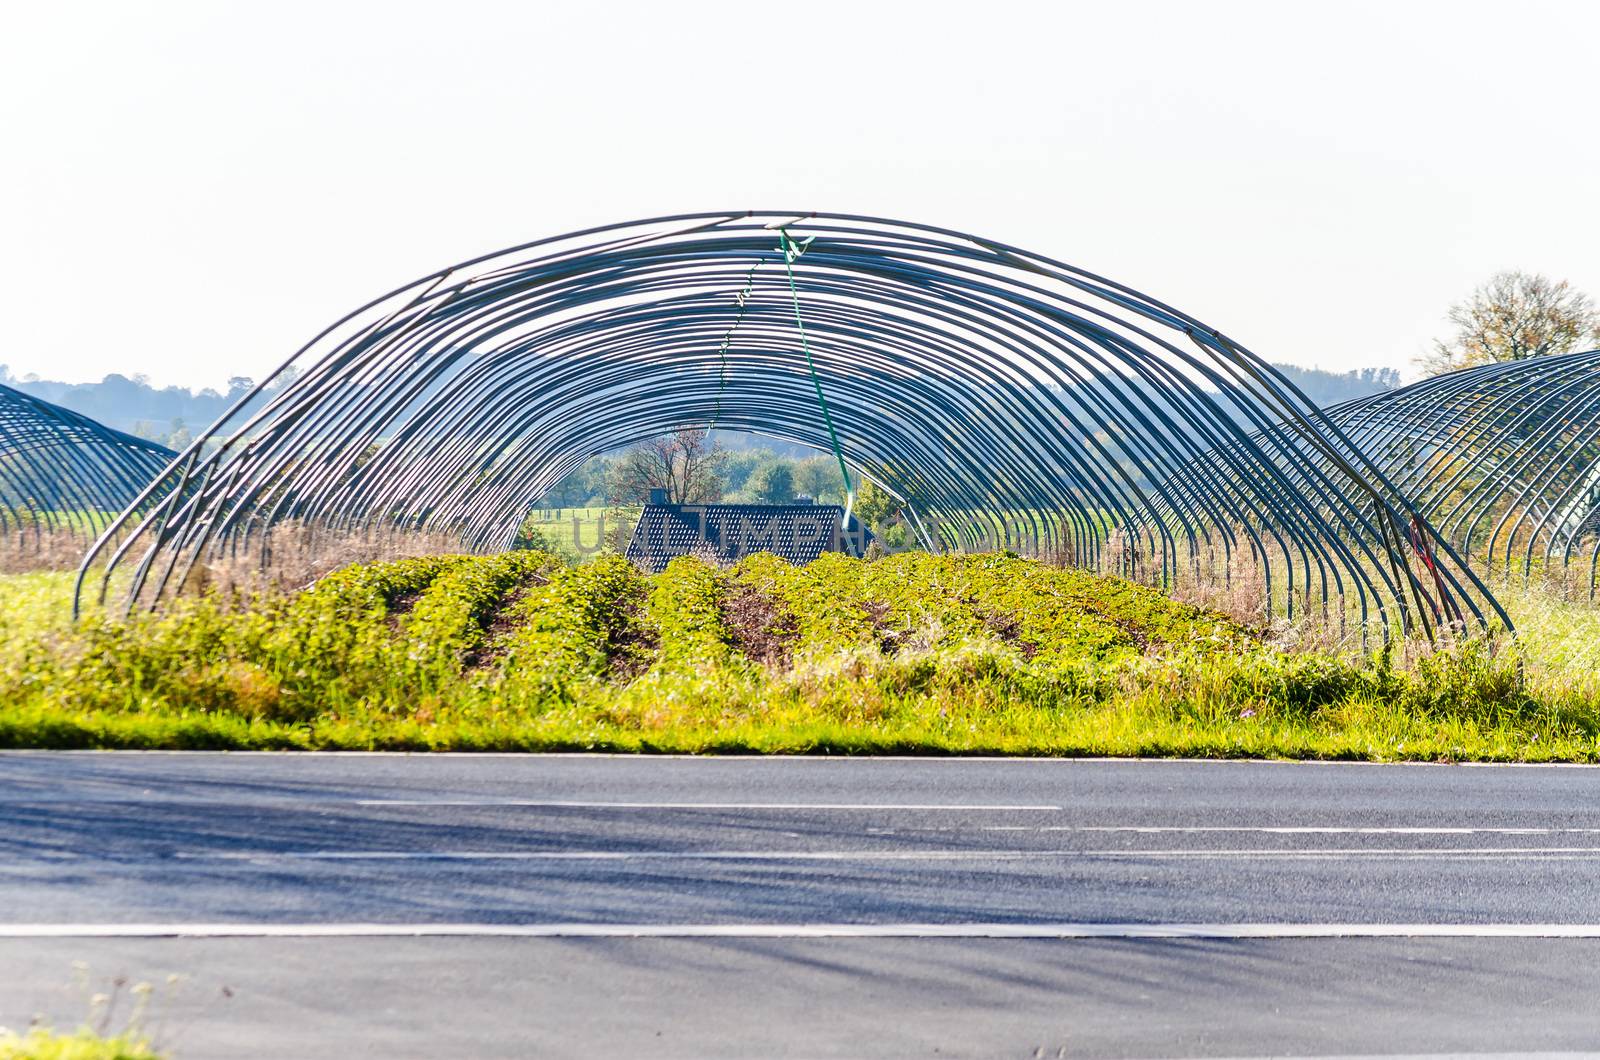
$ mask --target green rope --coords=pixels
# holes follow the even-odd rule
[[[799,241],[790,236],[785,228],[779,228],[780,243],[777,249],[783,254],[798,332],[824,421],[840,471],[846,495],[846,505],[843,522],[847,527],[853,510],[856,494],[835,428],[805,331],[792,264],[803,254],[815,237],[811,236]],[[728,355],[734,335],[744,320],[752,297],[755,271],[760,265],[759,261],[751,266],[743,288],[736,297],[739,312],[726,332],[719,348],[719,385],[714,410],[707,427],[708,434],[713,430],[720,416],[728,378]]]
[[[847,501],[843,522],[848,525],[855,499],[855,493],[842,452],[842,448],[831,415],[805,332],[793,269],[793,262],[802,255],[815,237],[811,236],[798,242],[791,237],[785,228],[780,228],[780,249],[783,253],[798,331],[825,425],[829,435],[846,491]]]
[[[728,366],[727,356],[734,334],[741,324],[746,314],[748,302],[753,292],[754,273],[760,264],[759,259],[749,270],[744,287],[736,297],[738,312],[734,321],[725,334],[719,350],[721,364],[718,389],[715,407],[707,427],[708,437],[720,416],[723,397],[726,390]]]

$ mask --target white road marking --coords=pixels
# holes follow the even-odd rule
[[[1037,831],[1155,834],[1256,833],[1263,834],[1314,835],[1326,834],[1393,835],[1460,835],[1483,834],[1522,835],[1600,834],[1600,828],[1460,826],[1144,826],[1111,825],[1107,826],[1036,826]]]
[[[1596,1060],[1600,1053],[1589,1051],[1582,1052],[1562,1051],[1520,1052],[1476,1052],[1424,1053],[1336,1054],[1318,1054],[1303,1060]],[[1251,1057],[1218,1057],[1213,1060],[1279,1060],[1272,1056]]]
[[[1600,827],[1536,827],[1465,824],[1455,825],[1189,825],[1133,824],[1077,825],[975,824],[933,825],[897,824],[884,828],[863,827],[862,834],[879,835],[984,832],[1029,832],[1071,834],[1186,835],[1229,834],[1244,835],[1327,836],[1546,836],[1577,835],[1600,836]],[[363,799],[339,797],[306,797],[234,800],[237,807],[356,806],[375,808],[488,808],[747,811],[942,812],[1063,812],[1063,806],[1044,804],[992,804],[740,803],[487,799]],[[216,806],[216,799],[124,796],[78,799],[39,795],[0,796],[0,805],[63,805]]]
[[[877,811],[1061,812],[1062,806],[1035,804],[1007,805],[963,804],[870,804],[848,803],[741,803],[604,801],[485,799],[354,799],[354,805],[374,807],[486,807],[634,809]]]
[[[125,938],[430,937],[443,936],[593,938],[957,938],[1032,939],[1306,939],[1329,938],[1600,938],[1600,924],[1340,924],[1234,923],[1149,924],[1139,923],[823,923],[653,924],[571,923],[494,924],[490,923],[230,923],[178,922],[170,923],[0,923],[0,938]]]
[[[1180,835],[1207,834],[1447,836],[1483,835],[1542,836],[1569,835],[1600,835],[1600,828],[1558,827],[1434,826],[1158,826],[1136,825],[951,825],[934,826],[898,825],[892,829],[867,828],[866,833],[882,835],[963,832],[1029,832],[1052,833]]]
[[[1359,835],[1600,835],[1600,827],[1527,827],[1467,825],[1447,826],[1265,825],[1209,826],[1167,825],[960,825],[956,826],[900,826],[895,831],[1030,831],[1067,833],[1184,834]],[[1014,805],[956,804],[726,803],[517,800],[357,799],[354,804],[372,807],[474,807],[763,810],[882,811],[1061,812],[1061,806],[1032,804]],[[876,834],[893,834],[887,831],[868,829]]]
[[[180,859],[255,862],[312,861],[732,861],[1006,861],[1051,859],[1139,860],[1158,859],[1198,860],[1257,859],[1324,860],[1495,860],[1600,860],[1600,847],[1478,847],[1474,848],[1200,849],[1111,849],[838,851],[642,850],[569,851],[477,850],[351,850],[176,852],[172,856]]]

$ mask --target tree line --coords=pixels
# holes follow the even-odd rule
[[[843,503],[844,490],[835,458],[821,454],[797,457],[766,447],[728,448],[721,439],[701,429],[688,428],[646,440],[623,452],[593,457],[553,487],[539,503],[542,508],[630,506],[646,503],[653,489],[664,489],[671,504],[733,503],[786,504],[804,496],[820,503]]]

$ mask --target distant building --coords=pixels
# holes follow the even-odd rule
[[[678,556],[695,554],[715,563],[730,564],[747,555],[767,551],[797,565],[809,563],[829,551],[861,556],[871,536],[853,517],[848,531],[842,528],[844,509],[836,505],[817,505],[808,498],[796,498],[796,503],[785,505],[732,504],[676,505],[665,503],[665,491],[652,491],[652,502],[644,507],[626,551],[627,559],[646,572],[657,573]]]

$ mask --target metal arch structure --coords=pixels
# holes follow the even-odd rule
[[[1165,483],[1204,451],[1219,452],[1232,485],[1167,506],[1171,518],[1143,522],[1137,549],[1170,573],[1207,540],[1247,547],[1285,601],[1312,595],[1358,601],[1362,616],[1391,628],[1433,630],[1438,622],[1485,622],[1493,600],[1361,451],[1265,361],[1198,320],[1125,286],[1037,253],[947,229],[852,215],[745,211],[670,216],[597,228],[529,243],[450,266],[374,300],[325,329],[202,435],[138,501],[153,512],[117,544],[113,526],[84,563],[134,567],[128,603],[157,601],[203,557],[250,546],[284,521],[351,533],[379,527],[453,532],[469,550],[507,548],[533,502],[585,459],[685,425],[747,431],[828,451],[902,501],[924,543],[936,548],[1041,547],[1069,554],[1085,566],[1106,566],[1110,532],[1164,497]],[[1315,476],[1285,474],[1286,455],[1315,452],[1327,463]],[[292,375],[264,404],[247,412],[247,403],[284,372]],[[1421,542],[1432,568],[1416,563],[1413,542]]]
[[[1326,416],[1353,441],[1469,564],[1486,575],[1562,571],[1586,563],[1591,596],[1600,577],[1600,350],[1495,363],[1456,371],[1327,407]],[[1149,518],[1172,519],[1171,507],[1227,484],[1228,464],[1223,453],[1209,452],[1171,479]],[[1292,477],[1332,471],[1325,457],[1298,443],[1282,470]]]
[[[1587,563],[1591,595],[1600,563],[1600,350],[1491,364],[1444,374],[1392,391],[1344,402],[1328,412],[1468,559],[1504,574],[1569,568],[1574,562]]]
[[[106,426],[86,416],[0,384],[0,535],[9,536],[24,531],[85,533],[102,529],[140,497],[177,454],[162,446]]]

